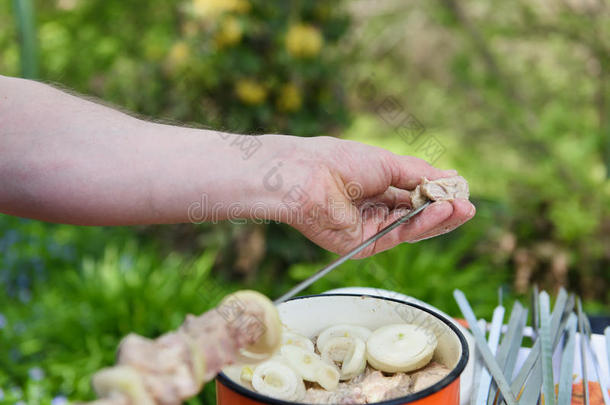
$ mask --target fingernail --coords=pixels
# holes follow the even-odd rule
[[[443,173],[444,175],[449,176],[457,176],[458,174],[457,170],[452,169],[450,170],[444,170]]]

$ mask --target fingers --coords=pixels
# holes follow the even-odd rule
[[[440,201],[432,204],[422,212],[407,222],[380,239],[369,249],[367,249],[361,257],[371,255],[391,248],[402,242],[417,240],[419,236],[439,227],[444,222],[452,216],[453,212],[453,206],[450,202],[444,201]],[[396,210],[387,217],[386,220],[380,223],[373,220],[367,220],[364,227],[365,237],[367,238],[393,222],[406,212],[400,212],[400,210]]]
[[[349,197],[353,200],[357,200],[354,196],[362,198],[371,198],[383,193],[391,186],[405,190],[412,190],[420,183],[423,177],[433,180],[438,178],[456,176],[457,172],[453,170],[442,170],[434,167],[424,160],[410,156],[397,155],[384,149],[358,143],[345,141],[337,144],[339,147],[330,155],[324,157],[332,162],[332,166],[343,183]]]
[[[452,216],[454,209],[453,205],[447,201],[439,201],[433,203],[421,213],[417,215],[406,223],[398,228],[397,238],[396,242],[399,243],[417,240],[418,236],[430,231],[439,227]]]
[[[475,207],[467,200],[458,199],[452,202],[446,201],[439,201],[432,204],[422,212],[395,230],[386,235],[377,241],[376,244],[366,251],[360,257],[371,255],[391,248],[401,243],[408,242],[414,242],[429,238],[446,233],[458,227],[473,217],[476,211]],[[365,237],[369,237],[405,214],[408,210],[399,208],[395,210],[380,223],[373,218],[368,219],[364,227]]]
[[[396,155],[391,153],[389,162],[391,170],[391,185],[398,188],[411,190],[417,186],[423,177],[432,180],[445,177],[449,177],[457,175],[457,171],[453,170],[442,170],[434,167],[424,160],[415,157]]]
[[[412,242],[426,239],[446,233],[447,233],[460,226],[472,218],[476,212],[475,206],[469,200],[458,199],[453,202],[453,212],[450,217],[438,226],[431,230],[420,235],[414,240],[410,241]]]
[[[383,193],[363,200],[357,205],[362,209],[366,209],[370,207],[381,206],[387,207],[390,210],[398,208],[411,208],[410,191],[404,190],[394,187],[390,187]]]

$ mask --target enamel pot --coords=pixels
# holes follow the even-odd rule
[[[465,337],[453,323],[442,315],[416,304],[390,298],[369,295],[351,294],[327,294],[297,297],[279,305],[278,309],[282,322],[293,331],[312,338],[328,327],[339,324],[352,324],[364,326],[374,330],[385,325],[400,323],[409,323],[423,326],[435,333],[438,343],[433,360],[448,366],[452,370],[445,378],[421,391],[394,399],[375,403],[379,405],[400,405],[404,404],[419,405],[460,405],[460,377],[468,361],[469,354],[468,345]],[[216,381],[218,405],[294,405],[298,403],[274,399],[254,392],[240,384],[238,376],[220,373]]]

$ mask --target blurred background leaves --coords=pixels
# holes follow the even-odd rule
[[[379,1],[159,0],[32,0],[35,38],[23,59],[23,18],[15,2],[0,2],[0,74],[18,76],[37,71],[39,79],[88,95],[145,117],[238,132],[341,136],[435,161],[436,166],[458,169],[469,181],[478,216],[456,232],[414,245],[403,245],[369,259],[350,262],[309,289],[310,294],[341,286],[369,286],[407,293],[457,316],[458,312],[450,293],[456,287],[467,291],[478,315],[489,317],[497,299],[497,288],[504,287],[508,301],[525,298],[533,282],[553,292],[562,284],[584,296],[588,312],[608,313],[610,274],[610,28],[608,7],[596,0],[534,1],[441,0],[429,2]],[[112,363],[118,340],[130,331],[153,337],[179,325],[187,313],[199,313],[215,305],[224,294],[239,288],[254,288],[274,297],[334,258],[284,224],[216,224],[103,228],[67,227],[0,215],[0,403],[55,404],[92,398],[89,381],[92,371]],[[193,404],[214,404],[214,390],[211,383]],[[429,154],[432,139],[439,153]]]

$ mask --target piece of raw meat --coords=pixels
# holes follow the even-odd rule
[[[429,200],[436,201],[441,201],[445,200],[450,201],[460,198],[461,199],[469,199],[469,189],[468,182],[461,176],[454,176],[430,181],[424,177],[421,182],[411,193],[411,202],[414,209],[419,207]]]

